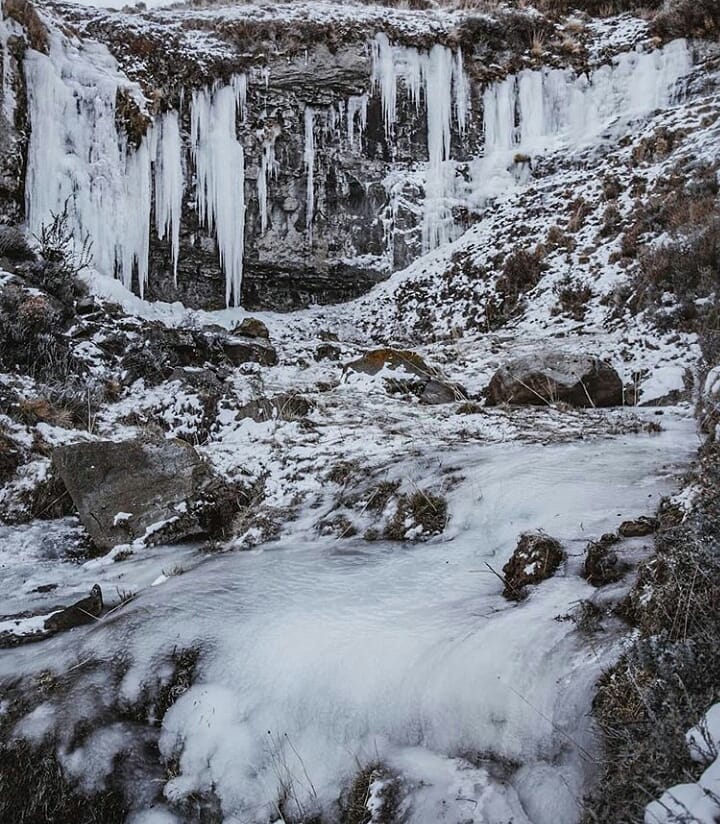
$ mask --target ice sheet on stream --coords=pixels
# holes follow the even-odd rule
[[[450,524],[443,538],[415,546],[320,539],[307,530],[259,552],[235,553],[210,560],[153,588],[140,559],[136,568],[146,586],[136,600],[103,624],[9,653],[0,663],[0,674],[58,666],[61,670],[91,656],[134,661],[121,685],[122,698],[132,702],[172,648],[202,643],[200,679],[165,716],[160,744],[165,756],[180,753],[179,772],[164,789],[170,800],[215,786],[228,821],[267,821],[272,817],[280,783],[292,778],[294,794],[304,810],[332,803],[360,763],[381,760],[402,772],[411,787],[412,821],[422,824],[444,821],[564,823],[574,821],[586,768],[583,751],[592,748],[586,717],[593,683],[607,659],[613,635],[588,646],[573,631],[573,623],[554,620],[594,592],[578,575],[586,540],[617,527],[621,519],[653,511],[696,443],[692,421],[672,417],[661,435],[628,436],[544,447],[516,445],[462,447],[438,456],[438,472],[449,468],[464,480],[449,493]],[[565,571],[541,586],[521,606],[510,605],[499,596],[499,583],[484,562],[501,569],[522,530],[542,528],[564,542],[569,558]],[[490,752],[524,764],[510,786],[453,755]],[[54,722],[68,724],[67,714],[88,712],[85,705],[58,706]],[[88,586],[102,569],[96,564],[85,572]]]

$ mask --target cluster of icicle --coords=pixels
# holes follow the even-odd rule
[[[422,52],[415,48],[392,45],[385,34],[377,34],[373,46],[373,90],[380,89],[385,130],[388,141],[392,146],[397,118],[397,103],[398,87],[401,83],[417,112],[424,105],[426,115],[428,160],[425,182],[425,199],[423,207],[422,244],[425,252],[450,240],[454,225],[449,201],[455,195],[455,166],[450,163],[451,147],[451,130],[453,115],[460,135],[464,134],[470,110],[470,84],[464,70],[462,53],[459,49],[455,54],[446,47],[437,44],[428,52]]]
[[[685,90],[684,80],[692,66],[691,54],[684,39],[675,41],[652,53],[621,53],[612,63],[586,75],[577,76],[569,69],[526,70],[488,87],[482,95],[483,145],[479,156],[467,166],[469,174],[460,174],[459,164],[451,159],[451,131],[454,120],[461,139],[472,111],[469,82],[464,72],[462,54],[437,45],[429,53],[391,44],[385,35],[378,35],[374,44],[373,88],[380,90],[386,135],[392,141],[396,123],[400,88],[418,111],[424,107],[427,127],[428,161],[425,173],[422,236],[424,252],[448,242],[459,230],[452,217],[452,206],[477,206],[515,183],[510,171],[517,155],[534,155],[564,146],[575,148],[597,140],[620,119],[638,118],[679,101]]]
[[[194,198],[199,221],[215,238],[226,282],[226,304],[239,306],[245,241],[245,154],[237,133],[237,121],[246,119],[247,76],[193,92],[190,104],[189,158],[182,138],[180,114],[173,111],[157,116],[136,148],[116,124],[117,89],[135,95],[140,109],[144,104],[140,90],[128,83],[106,48],[90,42],[81,47],[55,33],[49,55],[28,51],[25,63],[31,133],[26,181],[27,228],[35,234],[65,207],[77,238],[92,240],[95,267],[104,274],[114,274],[130,289],[136,276],[141,297],[147,284],[151,219],[160,238],[168,240],[175,277],[179,260],[182,205],[193,170],[196,182]],[[508,168],[518,150],[531,153],[597,139],[619,116],[639,116],[675,101],[692,62],[685,41],[677,41],[652,54],[627,53],[588,77],[561,70],[526,71],[488,87],[483,94],[484,148],[465,176],[458,173],[458,163],[450,157],[453,126],[461,140],[472,113],[470,84],[464,70],[462,54],[436,44],[429,52],[394,45],[381,33],[372,43],[373,71],[371,91],[322,110],[305,109],[306,231],[311,245],[315,204],[315,166],[316,132],[320,125],[342,137],[349,151],[361,152],[370,94],[380,93],[388,145],[392,146],[398,115],[398,95],[404,94],[417,111],[426,113],[428,156],[421,179],[425,194],[422,216],[422,244],[426,251],[454,238],[453,205],[478,203],[488,192],[493,170]],[[274,144],[280,131],[277,126],[263,137],[257,186],[261,234],[268,228],[268,184],[279,173]]]

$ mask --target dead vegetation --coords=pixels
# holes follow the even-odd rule
[[[420,538],[424,539],[443,532],[447,523],[447,501],[443,498],[428,491],[418,490],[411,494],[401,494],[397,499],[395,513],[385,527],[384,534],[385,539],[400,541]]]
[[[373,762],[359,769],[351,785],[341,799],[341,824],[393,824],[400,824],[401,793],[402,788],[400,778],[390,771],[388,767],[380,762]],[[372,811],[369,805],[372,799]]]

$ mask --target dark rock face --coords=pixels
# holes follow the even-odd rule
[[[103,604],[102,591],[100,585],[94,585],[89,596],[80,600],[59,612],[53,614],[44,622],[44,628],[52,633],[66,630],[85,624],[92,623],[102,614]]]
[[[277,363],[277,354],[274,348],[262,338],[249,338],[231,337],[222,340],[222,348],[228,360],[234,365],[239,365],[250,362],[256,362],[270,367]]]
[[[577,407],[606,407],[623,405],[623,386],[620,377],[612,366],[596,358],[557,352],[546,352],[514,360],[499,369],[492,378],[486,392],[488,405],[510,404],[515,405],[543,405],[561,402]]]
[[[58,448],[53,451],[53,461],[73,500],[83,524],[98,547],[107,549],[143,536],[148,527],[169,519],[177,519],[188,499],[193,499],[208,470],[200,457],[190,445],[181,441],[165,441],[158,443],[143,443],[139,441],[114,442],[102,441],[75,444]],[[195,534],[198,530],[196,524],[187,523],[184,534]]]
[[[505,587],[502,594],[509,600],[521,600],[525,595],[524,588],[529,585],[536,584],[551,577],[565,558],[560,542],[542,533],[524,533],[520,538],[513,554],[503,568]]]

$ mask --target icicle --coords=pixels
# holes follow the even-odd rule
[[[155,200],[155,224],[158,236],[161,240],[167,237],[170,241],[175,284],[177,281],[177,270],[179,254],[179,240],[183,190],[182,148],[178,114],[174,112],[168,112],[161,117],[154,132],[155,139],[154,166]]]
[[[278,165],[275,153],[275,142],[280,130],[273,130],[269,138],[264,141],[262,149],[260,167],[257,180],[257,187],[261,228],[261,235],[264,235],[267,229],[267,203],[268,183],[271,178],[276,178],[278,170]]]
[[[246,101],[246,77],[242,75],[233,77],[229,85],[193,92],[191,112],[191,143],[197,178],[197,208],[199,220],[210,232],[215,232],[220,260],[226,277],[226,304],[239,306],[243,267],[245,210],[244,175],[244,150],[236,135],[236,119],[239,110],[244,116]]]
[[[397,84],[393,49],[385,33],[378,33],[373,43],[373,63],[372,84],[373,90],[379,87],[381,95],[385,132],[387,136],[391,136],[396,120],[397,92]]]
[[[684,80],[692,65],[690,53],[684,40],[676,40],[657,51],[645,54],[634,52],[617,56],[612,65],[600,67],[587,78],[584,74],[576,78],[569,70],[547,69],[540,71],[526,70],[488,88],[484,94],[485,156],[504,151],[541,151],[562,143],[574,146],[595,140],[619,118],[646,116],[654,110],[674,103],[684,91]]]
[[[118,71],[116,63],[107,50],[98,46],[84,50],[73,45],[57,33],[51,39],[49,56],[33,51],[28,52],[24,61],[29,117],[31,125],[26,180],[26,212],[29,231],[37,236],[55,215],[66,213],[69,229],[74,232],[76,243],[92,242],[93,264],[101,272],[119,277],[128,288],[132,285],[133,270],[137,269],[141,295],[147,282],[150,203],[150,154],[148,137],[144,137],[136,152],[129,148],[125,136],[117,132],[115,114],[116,95],[120,87],[132,92]]]
[[[449,174],[454,175],[454,169],[449,169],[446,161],[450,159],[451,121],[452,101],[450,91],[453,71],[451,51],[437,44],[430,52],[427,69],[426,92],[428,149],[429,158],[426,187],[426,194],[423,221],[422,241],[424,250],[430,250],[449,240],[448,223],[452,223],[452,217],[446,203],[448,192]]]
[[[356,143],[356,120],[359,120],[358,139],[358,145],[360,141],[359,137],[365,132],[367,121],[368,94],[360,96],[352,96],[348,99],[347,108],[347,138],[351,147],[355,147]]]
[[[470,88],[469,81],[465,73],[463,59],[462,50],[458,49],[456,53],[453,69],[452,81],[455,95],[455,107],[456,119],[461,136],[465,134],[470,108]]]
[[[314,121],[315,112],[311,107],[306,106],[304,114],[305,130],[305,143],[304,158],[307,176],[306,211],[306,226],[309,245],[312,246],[312,229],[314,210],[314,164],[315,160]]]

